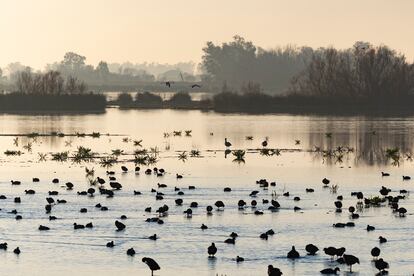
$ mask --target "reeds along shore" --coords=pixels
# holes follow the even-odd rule
[[[353,98],[347,97],[293,95],[283,96],[274,96],[262,93],[243,93],[223,92],[216,94],[210,98],[197,101],[192,100],[190,96],[186,93],[178,93],[168,100],[163,100],[160,96],[146,92],[137,94],[134,101],[132,96],[126,93],[120,94],[118,98],[114,103],[123,108],[156,109],[168,108],[177,109],[189,109],[212,110],[224,113],[250,113],[254,114],[275,113],[287,113],[300,114],[304,113],[325,114],[350,115],[407,115],[414,114],[414,95],[409,95],[397,97],[386,96],[374,98],[357,97]]]
[[[14,93],[8,94],[0,94],[0,112],[23,111],[71,111],[94,112],[103,112],[106,107],[106,100],[104,95],[100,94],[94,94],[90,93],[84,94],[54,94],[50,95],[46,94],[36,94]]]

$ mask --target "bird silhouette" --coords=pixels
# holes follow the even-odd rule
[[[142,262],[146,264],[147,264],[147,265],[151,271],[151,275],[153,275],[154,271],[159,270],[161,269],[157,262],[153,259],[148,257],[144,257],[143,259],[142,257]]]
[[[213,258],[217,251],[217,246],[216,248],[215,243],[213,243],[208,247],[208,251],[207,249],[209,257]]]

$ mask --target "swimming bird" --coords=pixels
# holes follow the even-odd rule
[[[50,230],[50,228],[46,226],[40,225],[38,229],[41,231],[46,231]]]
[[[352,255],[350,255],[344,254],[343,257],[345,264],[348,264],[346,265],[350,266],[350,272],[352,272],[352,265],[358,264],[360,263],[358,258]]]
[[[157,240],[158,238],[156,234],[153,235],[148,237],[150,240]]]
[[[370,225],[367,225],[366,231],[367,229],[368,233],[370,231],[374,231],[375,229],[375,227]]]
[[[115,246],[113,241],[111,241],[107,243],[106,246],[106,247],[111,248]]]
[[[339,267],[335,267],[334,269],[330,268],[327,268],[320,271],[321,274],[329,275],[334,274],[336,275],[338,271],[339,272],[340,271]]]
[[[236,262],[243,262],[244,260],[244,258],[239,256],[236,257]]]
[[[209,229],[207,228],[209,227],[204,224],[202,224],[200,228],[203,230]]]
[[[216,200],[215,205],[218,209],[226,207],[225,206],[223,202],[224,201],[219,200],[220,201],[217,201]]]
[[[411,180],[411,177],[409,176],[402,176],[403,180]]]
[[[217,246],[216,248],[215,243],[213,243],[208,247],[208,251],[207,249],[209,257],[211,257],[211,258],[215,256],[213,255],[215,255],[217,251]]]
[[[386,243],[387,241],[387,239],[381,236],[379,236],[379,242],[382,243]]]
[[[374,247],[373,249],[372,247],[371,254],[375,260],[376,259],[377,259],[381,252],[381,251],[378,247]]]
[[[201,86],[197,84],[194,84],[190,87],[193,88],[201,88]]]
[[[160,270],[161,269],[157,262],[153,259],[152,258],[144,257],[143,259],[142,257],[142,262],[144,262],[148,266],[151,271],[151,275],[153,275],[153,272],[157,270]]]
[[[390,174],[385,172],[381,172],[382,177],[390,176]]]
[[[232,237],[227,239],[223,242],[225,243],[230,244],[235,244],[235,239],[237,238],[234,237]]]
[[[273,265],[268,265],[268,276],[279,276],[283,275],[283,274],[279,268],[273,267]]]
[[[136,253],[134,249],[133,248],[129,248],[127,251],[127,255],[130,256],[134,256]]]
[[[375,261],[375,266],[381,273],[382,274],[386,274],[385,271],[386,273],[385,269],[389,268],[389,266],[388,262],[385,261],[381,258]]]
[[[326,178],[323,178],[322,182],[326,187],[330,182],[330,180]]]
[[[403,207],[401,207],[397,209],[397,213],[398,212],[400,217],[404,217],[407,212],[407,209]]]
[[[115,222],[115,226],[117,227],[117,231],[121,231],[125,229],[126,228],[125,224],[122,223],[117,220]]]
[[[125,166],[121,166],[122,171],[124,172],[128,172],[128,168]]]
[[[300,257],[299,252],[296,251],[295,246],[292,246],[292,247],[291,251],[288,252],[287,257],[287,258],[291,259],[295,259]]]
[[[225,143],[224,143],[226,147],[231,147],[232,145],[227,139],[226,137],[225,139]]]
[[[305,249],[308,253],[308,255],[315,255],[318,250],[319,252],[319,248],[316,246],[312,244],[307,244],[309,245],[306,245]]]
[[[13,251],[15,254],[19,255],[21,252],[22,251],[18,248],[20,247],[16,247]]]

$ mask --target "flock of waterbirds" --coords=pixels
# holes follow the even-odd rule
[[[346,207],[349,213],[350,222],[344,223],[335,223],[332,227],[339,228],[354,227],[356,221],[360,220],[359,211],[373,206],[378,207],[388,206],[397,217],[404,217],[408,214],[406,209],[399,204],[410,194],[407,190],[393,191],[383,185],[378,192],[378,196],[368,198],[360,191],[352,192],[349,196],[356,199],[354,205]],[[164,169],[155,167],[143,169],[139,166],[135,166],[132,170],[126,164],[119,167],[121,171],[107,170],[106,176],[94,176],[94,172],[86,168],[86,175],[94,180],[89,182],[90,186],[85,190],[77,191],[77,196],[87,196],[91,197],[98,196],[109,198],[115,197],[118,191],[122,190],[123,186],[117,179],[116,174],[134,173],[138,176],[142,173],[155,176],[158,182],[168,172]],[[262,199],[263,205],[268,206],[267,211],[257,208],[258,201],[255,199],[262,189],[266,190],[270,187],[276,186],[276,182],[261,179],[256,181],[257,189],[252,190],[248,195],[251,199],[249,203],[242,199],[237,202],[238,210],[253,209],[252,215],[261,216],[266,212],[281,212],[281,205],[277,200],[278,196],[290,197],[288,190],[281,195],[274,193],[267,199]],[[76,186],[72,183],[68,182],[63,185],[59,186],[62,190],[56,190],[56,186],[48,192],[44,208],[50,222],[38,226],[38,231],[53,231],[53,220],[58,222],[60,218],[53,215],[53,208],[58,205],[71,203],[57,196],[64,196],[65,192],[72,192]],[[341,270],[340,265],[347,265],[351,273],[353,266],[360,263],[358,257],[347,252],[346,247],[324,247],[322,251],[338,265],[320,270],[320,274],[336,274]],[[390,264],[380,257],[381,253],[380,245],[388,241],[385,237],[379,236],[377,245],[373,246],[371,253],[374,265],[380,275],[386,274]],[[164,224],[165,222],[163,218],[167,216],[171,206],[164,204],[158,208],[149,206],[142,211],[152,215],[145,221],[151,223]],[[293,245],[290,251],[286,253],[286,258],[293,260],[300,258],[304,254],[314,256],[320,251],[317,245],[310,243],[305,246],[303,253]],[[183,206],[184,202],[182,195],[196,189],[194,185],[187,188],[174,187],[172,191],[175,196],[175,206]],[[156,202],[164,200],[165,191],[170,188],[167,184],[157,183],[157,188],[152,188],[149,193],[155,197]],[[218,199],[214,204],[206,206],[205,214],[210,217],[216,212],[222,212],[226,207],[226,203]],[[114,231],[121,232],[127,228],[128,217],[124,215],[114,219]],[[158,263],[150,257],[143,257],[141,261],[148,266],[152,276],[154,271],[161,269]],[[243,239],[243,233],[232,232],[222,243],[227,244],[235,244],[239,239]],[[343,205],[344,195],[339,195],[333,203],[333,207],[336,213],[341,213],[345,207]],[[207,258],[214,258],[220,251],[214,241],[207,248]],[[191,219],[194,208],[198,208],[198,203],[195,201],[188,204],[188,208],[183,213],[186,218]],[[257,239],[267,240],[276,233],[273,229],[268,229],[262,233],[258,233]],[[268,276],[283,275],[282,271],[274,265],[268,264]],[[84,224],[73,223],[73,228],[77,230],[94,228],[94,221]],[[35,184],[41,180],[37,177],[32,177],[33,188],[24,190],[26,195],[36,195]],[[330,186],[331,181],[326,178],[322,178],[322,189],[329,188],[335,192],[335,185]],[[6,212],[14,214],[17,221],[24,219],[17,208]],[[16,247],[12,250],[17,255],[24,254],[24,248]],[[225,137],[224,144],[227,152],[233,144]],[[111,211],[105,206],[99,203],[94,206],[102,211]],[[128,256],[133,256],[137,254],[133,247],[125,251]],[[233,259],[239,263],[244,261],[249,256],[237,256]],[[111,248],[118,245],[112,240],[106,243],[106,247]],[[6,241],[0,244],[0,249],[7,250],[9,245]],[[15,180],[11,180],[11,185],[30,184]],[[368,224],[365,231],[375,231],[375,226]],[[53,178],[51,185],[61,184],[59,178]],[[22,197],[15,197],[13,200],[17,205],[22,202]],[[200,227],[201,231],[209,230],[209,226],[203,223]],[[314,188],[305,188],[304,193],[310,194],[314,192]],[[268,137],[260,144],[264,148],[268,147]],[[151,240],[156,240],[160,237],[155,234],[147,238]],[[142,196],[143,192],[134,190],[134,196]],[[88,208],[80,208],[79,213],[88,213]],[[182,179],[183,175],[174,172],[177,180]],[[412,177],[404,175],[401,180],[409,181]],[[231,187],[226,187],[222,192],[227,193],[232,191]],[[381,177],[389,177],[389,173],[381,172]],[[0,195],[0,200],[6,200],[8,195]],[[296,195],[292,200],[301,201],[300,196]],[[295,206],[293,211],[301,211],[301,207]],[[295,144],[300,144],[300,140],[296,140]],[[140,146],[141,141],[135,143]]]

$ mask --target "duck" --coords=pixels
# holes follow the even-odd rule
[[[296,251],[295,246],[292,246],[292,247],[291,251],[288,252],[287,257],[287,258],[291,259],[295,259],[300,257],[299,252]]]

